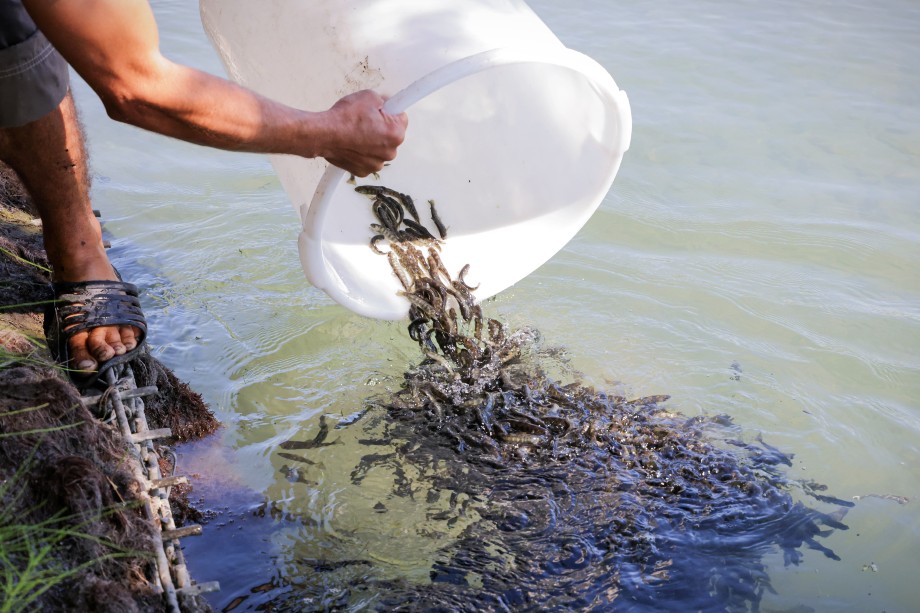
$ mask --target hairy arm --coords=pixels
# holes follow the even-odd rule
[[[291,154],[307,157],[321,157],[362,177],[381,168],[384,162],[393,159],[404,136],[407,121],[405,115],[388,115],[381,110],[385,98],[367,90],[345,97],[325,112],[309,112],[280,104],[226,80],[168,60],[160,54],[158,30],[147,0],[24,0],[24,4],[38,26],[70,64],[100,96],[110,117],[142,128],[198,144],[229,150]]]

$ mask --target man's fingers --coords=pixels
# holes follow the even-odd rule
[[[386,113],[387,117],[388,117],[396,121],[402,129],[404,131],[408,126],[408,114],[404,112],[397,114],[392,114]]]
[[[330,147],[324,147],[323,157],[330,163],[359,177],[365,177],[382,169],[385,163],[396,158],[398,147],[403,143],[408,122],[407,113],[390,114],[384,109],[387,98],[371,90],[363,90],[349,95],[337,101],[330,110],[331,125],[336,126],[334,132],[335,137]]]
[[[327,160],[333,165],[346,171],[358,178],[365,178],[373,173],[378,172],[384,168],[382,163],[376,166],[371,167],[363,166],[359,167],[352,164],[347,161],[343,161]]]
[[[343,169],[359,178],[364,178],[375,172],[380,172],[385,166],[387,161],[395,158],[395,154],[392,158],[387,159],[383,158],[372,159],[356,154],[349,157],[332,157],[326,158],[329,163],[339,168]]]

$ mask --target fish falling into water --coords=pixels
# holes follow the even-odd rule
[[[370,580],[378,610],[601,610],[634,611],[689,610],[756,610],[765,591],[772,590],[763,557],[779,551],[787,564],[800,564],[804,546],[837,560],[835,553],[818,541],[846,527],[840,520],[853,503],[817,493],[822,487],[788,479],[781,466],[791,466],[791,457],[763,442],[745,443],[729,416],[686,417],[665,407],[666,394],[633,399],[596,390],[575,380],[563,383],[546,373],[556,369],[556,352],[545,348],[536,329],[509,330],[503,323],[484,314],[467,279],[469,265],[451,275],[439,257],[446,236],[431,200],[431,217],[441,239],[423,226],[410,196],[384,186],[359,186],[355,190],[369,197],[376,218],[369,246],[388,260],[408,302],[408,333],[425,355],[421,363],[406,372],[399,390],[373,399],[368,407],[383,410],[400,462],[414,467],[414,483],[394,483],[392,497],[419,497],[418,504],[432,504],[447,495],[449,510],[433,514],[418,538],[431,537],[440,521],[445,531],[460,519],[475,518],[457,539],[448,540],[424,585],[392,580]],[[393,463],[392,454],[368,453],[351,475],[357,485],[380,463]],[[803,503],[793,492],[830,507],[824,513]]]

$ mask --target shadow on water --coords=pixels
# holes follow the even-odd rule
[[[845,526],[840,521],[852,503],[821,494],[822,486],[794,481],[785,475],[791,457],[758,439],[749,442],[726,415],[688,418],[665,407],[666,395],[631,400],[585,387],[559,360],[559,351],[544,347],[536,330],[524,329],[506,335],[503,330],[493,335],[491,357],[449,365],[431,355],[405,374],[400,390],[370,399],[358,418],[334,426],[342,431],[360,428],[367,451],[351,474],[352,484],[359,487],[373,473],[391,475],[392,485],[374,510],[384,516],[392,500],[410,501],[429,510],[415,537],[446,543],[438,549],[426,582],[380,577],[371,556],[324,560],[291,557],[283,579],[258,586],[246,606],[265,611],[339,610],[420,610],[465,611],[500,610],[734,611],[757,610],[762,594],[771,588],[764,557],[780,551],[787,565],[799,564],[806,547],[840,559],[819,541]],[[326,421],[315,438],[283,442],[276,453],[293,461],[306,461],[328,443],[329,427]],[[274,506],[266,506],[271,516],[298,521]],[[804,497],[831,508],[825,513],[803,503]]]

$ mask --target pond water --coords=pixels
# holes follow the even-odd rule
[[[826,484],[830,494],[857,502],[844,519],[849,528],[825,539],[840,561],[807,550],[800,565],[784,566],[781,554],[765,559],[775,592],[764,594],[763,610],[908,611],[920,598],[917,553],[920,549],[920,94],[920,5],[911,0],[837,1],[615,3],[583,0],[572,5],[536,0],[530,4],[566,44],[593,57],[607,68],[632,100],[634,140],[613,187],[592,219],[565,249],[527,278],[483,306],[487,313],[514,326],[533,325],[549,343],[565,348],[570,364],[598,389],[625,389],[630,397],[669,393],[668,408],[686,415],[727,414],[748,433],[794,455],[790,476]],[[248,610],[271,598],[282,578],[297,578],[307,560],[322,560],[341,548],[363,553],[387,576],[424,582],[437,544],[412,535],[421,510],[406,502],[379,515],[371,507],[384,482],[351,486],[349,476],[364,451],[348,428],[329,436],[340,443],[311,454],[319,464],[295,468],[277,453],[279,442],[316,437],[324,415],[332,422],[358,414],[368,397],[394,386],[420,355],[401,324],[364,319],[336,305],[304,280],[296,251],[297,218],[265,157],[204,149],[113,123],[83,82],[74,83],[92,156],[94,206],[102,210],[114,262],[128,279],[141,285],[155,353],[205,398],[225,426],[216,438],[180,450],[181,471],[192,474],[201,506],[218,513],[185,549],[195,579],[221,581],[222,591],[208,598],[215,607]],[[217,74],[224,73],[201,28],[195,4],[177,1],[154,1],[165,55]],[[333,594],[342,575],[318,577]]]

